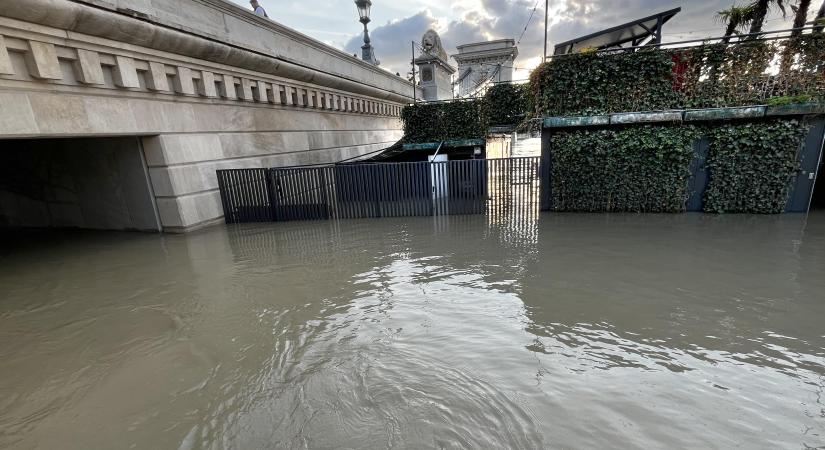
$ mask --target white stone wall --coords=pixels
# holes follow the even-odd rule
[[[93,0],[96,4],[113,9],[129,9],[147,15],[155,22],[229,43],[276,56],[361,82],[411,96],[412,85],[404,79],[360,60],[345,52],[338,50],[288,27],[279,22],[278,8],[267,11],[271,19],[262,18],[252,14],[250,9],[225,0]],[[352,9],[353,31],[358,32],[360,27],[354,3]],[[306,7],[311,8],[318,5],[307,3]]]
[[[329,73],[317,75],[320,84],[313,83],[305,70],[298,79],[267,72],[249,70],[246,64],[232,65],[170,52],[4,17],[5,0],[0,2],[0,139],[72,137],[131,136],[140,137],[162,227],[168,231],[186,231],[222,220],[215,170],[225,168],[282,166],[333,162],[389,147],[403,136],[399,115],[404,104],[400,95],[371,86],[350,91],[339,87],[353,86],[351,79],[341,83],[331,82]],[[360,62],[352,65],[353,77],[363,69]],[[314,44],[307,46],[307,56],[318,50]],[[187,53],[198,53],[191,46],[187,40]],[[266,58],[256,54],[253,60],[258,62]],[[33,16],[44,14],[35,6]],[[63,5],[62,0],[53,0],[54,5]],[[36,0],[34,6],[49,2]],[[173,11],[184,11],[167,5]]]
[[[242,7],[223,0],[88,0],[80,2],[69,0],[0,0],[0,16],[63,30],[69,37],[76,34],[123,42],[149,49],[168,52],[201,60],[228,64],[235,67],[317,84],[323,86],[398,102],[405,102],[412,97],[412,84],[402,78],[360,60],[271,20],[258,17]]]
[[[250,125],[249,131],[168,133],[158,136],[144,138],[144,150],[162,222],[167,231],[185,230],[208,224],[223,216],[215,170],[234,168],[254,168],[329,163],[384,149],[401,139],[402,132],[396,129],[380,130],[368,130],[363,127],[373,122],[360,117],[343,118],[332,114],[322,115],[303,112],[303,120],[293,114],[288,116],[290,120],[281,120],[274,111],[270,117],[262,113],[258,118],[240,119]],[[256,127],[256,124],[270,124],[271,128]]]

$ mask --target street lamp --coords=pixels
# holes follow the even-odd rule
[[[366,61],[374,65],[379,65],[379,61],[375,57],[370,38],[367,25],[370,21],[370,11],[372,3],[371,0],[355,0],[359,15],[360,21],[364,27],[364,44],[362,47],[362,60]]]

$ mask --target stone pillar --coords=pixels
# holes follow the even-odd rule
[[[420,85],[423,90],[424,100],[429,101],[448,100],[453,98],[451,78],[455,70],[445,62],[438,58],[420,58],[415,61],[419,68]]]
[[[434,31],[429,29],[422,39],[422,46],[424,53],[414,61],[418,67],[420,86],[423,91],[423,100],[428,101],[447,100],[453,98],[452,79],[452,75],[457,71],[448,62],[448,56],[443,48],[439,35]]]

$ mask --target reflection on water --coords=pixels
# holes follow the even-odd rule
[[[186,236],[34,232],[4,235],[0,262],[0,446],[4,448],[479,448],[604,447],[797,448],[825,446],[825,326],[825,214],[808,217],[580,215],[542,215],[522,220],[476,216],[279,224],[212,229]]]

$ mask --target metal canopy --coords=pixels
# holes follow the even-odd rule
[[[584,49],[591,48],[601,49],[620,48],[626,44],[634,46],[650,43],[661,43],[663,25],[680,12],[682,8],[677,8],[657,14],[641,19],[558,44],[555,48],[554,55],[576,53]]]

